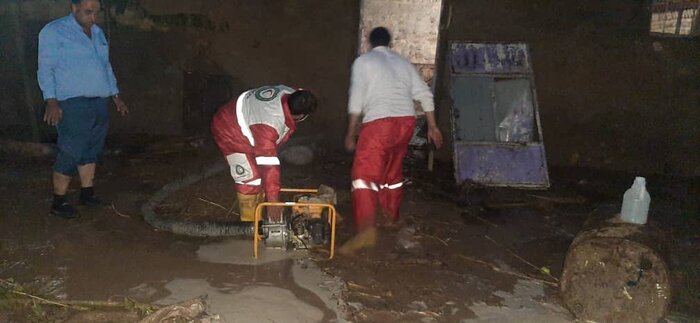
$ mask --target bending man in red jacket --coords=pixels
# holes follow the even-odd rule
[[[268,202],[278,202],[280,187],[280,162],[277,156],[277,148],[288,140],[296,128],[296,123],[301,122],[317,108],[317,100],[311,92],[303,90],[296,90],[279,84],[278,86],[265,86],[244,92],[235,100],[231,100],[219,109],[213,119],[211,128],[214,139],[230,166],[231,175],[234,180],[239,204],[241,221],[253,221],[255,208],[259,202],[263,202],[263,191]],[[270,221],[279,221],[280,213],[278,208],[268,208],[268,216]]]
[[[352,172],[351,195],[358,234],[339,249],[340,254],[350,254],[362,248],[374,246],[377,239],[377,231],[375,227],[375,214],[379,214],[394,222],[398,220],[403,188],[402,162],[415,128],[415,115],[414,100],[419,101],[424,112],[428,126],[428,140],[439,148],[442,143],[442,135],[436,124],[434,113],[433,95],[412,64],[389,48],[391,37],[389,31],[382,26],[372,30],[368,37],[373,49],[356,59],[353,64],[348,108],[349,123],[344,146],[349,150],[355,150]],[[355,142],[359,130],[359,139]]]

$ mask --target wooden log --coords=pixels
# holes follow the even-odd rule
[[[593,216],[574,240],[567,253],[560,284],[564,304],[582,321],[607,322],[649,322],[656,323],[666,315],[671,296],[671,286],[669,273],[666,263],[661,256],[664,244],[663,234],[652,225],[635,225],[622,222],[618,216],[602,220],[599,216]]]

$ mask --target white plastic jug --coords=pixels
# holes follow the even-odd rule
[[[644,177],[636,177],[632,186],[624,194],[620,217],[622,221],[637,224],[645,224],[647,221],[648,212],[651,198],[645,187],[646,181]]]

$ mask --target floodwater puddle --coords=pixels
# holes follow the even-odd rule
[[[538,282],[530,280],[517,280],[513,292],[497,291],[493,294],[503,299],[502,300],[500,306],[495,306],[489,305],[483,302],[477,302],[469,306],[469,308],[478,318],[462,320],[462,322],[554,322],[573,322],[571,315],[567,310],[556,304],[548,303],[543,300],[545,294],[543,285]]]
[[[197,278],[177,278],[167,282],[163,287],[170,295],[156,301],[157,304],[171,304],[206,295],[210,313],[219,315],[224,322],[244,322],[263,321],[286,322],[315,322],[342,321],[342,307],[339,300],[344,285],[341,280],[324,274],[313,261],[305,258],[306,253],[302,251],[290,251],[261,248],[258,260],[252,257],[252,241],[232,239],[200,246],[196,253],[199,262],[226,264],[227,275],[211,279]]]

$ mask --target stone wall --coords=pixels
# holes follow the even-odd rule
[[[393,35],[392,48],[415,64],[424,65],[435,65],[436,52],[438,40],[438,28],[443,0],[397,0],[393,1],[375,0],[362,0],[360,11],[360,52],[363,53],[369,50],[368,35],[373,28],[381,26],[388,28]]]

